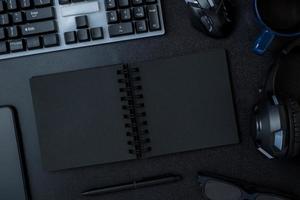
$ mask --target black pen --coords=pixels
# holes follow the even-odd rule
[[[155,177],[150,178],[139,180],[140,181],[135,181],[128,183],[117,185],[109,186],[101,188],[91,190],[84,192],[80,193],[84,196],[99,195],[109,193],[120,192],[126,190],[133,190],[141,188],[154,186],[163,184],[172,183],[182,180],[182,176],[178,175],[163,175],[165,176]]]

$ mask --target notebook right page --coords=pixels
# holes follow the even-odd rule
[[[136,64],[131,66],[140,68],[141,82],[143,88],[146,116],[151,143],[152,151],[146,157],[154,156],[218,146],[238,143],[239,141],[233,101],[229,72],[225,50],[217,49],[209,52],[201,53],[185,56]]]

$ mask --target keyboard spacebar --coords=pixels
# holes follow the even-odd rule
[[[57,31],[57,29],[55,21],[44,21],[42,22],[30,23],[23,25],[21,25],[21,32],[23,36],[25,36],[41,34],[55,32]]]

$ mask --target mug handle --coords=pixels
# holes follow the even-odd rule
[[[256,54],[261,55],[265,53],[265,52],[268,48],[272,42],[275,37],[275,35],[271,30],[265,29],[258,38],[255,43],[253,50]]]

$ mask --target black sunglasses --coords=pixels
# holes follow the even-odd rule
[[[281,196],[275,194],[265,193],[249,193],[240,187],[230,182],[225,181],[215,178],[210,177],[203,175],[199,175],[198,178],[201,187],[202,197],[206,200],[291,200],[291,199]]]

